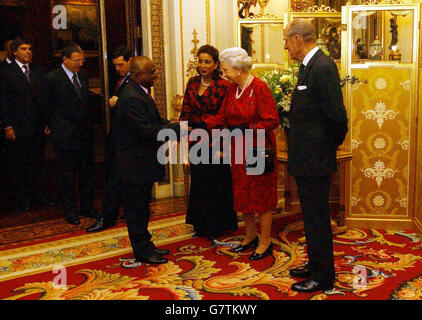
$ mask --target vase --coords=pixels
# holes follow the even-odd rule
[[[369,55],[370,59],[375,60],[380,60],[382,59],[383,49],[381,45],[381,42],[377,39],[375,39],[371,44],[370,48],[369,49]]]

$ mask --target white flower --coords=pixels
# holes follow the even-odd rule
[[[288,82],[289,82],[291,77],[288,75],[283,75],[280,80],[281,83],[284,84]]]

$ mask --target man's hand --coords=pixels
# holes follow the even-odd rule
[[[112,107],[112,108],[116,105],[118,98],[117,96],[112,96],[109,100],[110,107]]]
[[[46,125],[44,130],[44,134],[49,135],[50,134],[50,130],[48,126],[49,125]]]
[[[5,135],[6,139],[13,141],[17,140],[16,139],[16,137],[14,129],[11,127],[7,128],[5,128]]]

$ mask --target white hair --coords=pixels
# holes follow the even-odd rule
[[[250,70],[253,64],[252,59],[244,49],[242,48],[236,47],[232,47],[234,48],[229,48],[222,51],[220,55],[220,61],[228,64],[232,66],[233,68],[246,71]]]

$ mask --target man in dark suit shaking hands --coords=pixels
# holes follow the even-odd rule
[[[332,289],[335,279],[335,275],[332,236],[329,211],[329,188],[332,173],[337,170],[336,155],[337,147],[342,144],[348,129],[348,123],[347,114],[344,106],[338,71],[335,63],[317,47],[315,29],[310,21],[302,19],[296,19],[287,25],[284,31],[285,47],[288,51],[292,59],[302,62],[298,78],[297,86],[294,91],[292,98],[289,117],[290,128],[287,135],[288,153],[288,171],[295,178],[302,210],[307,248],[308,262],[306,266],[289,271],[292,276],[307,279],[292,285],[292,290],[299,292],[310,292]]]
[[[157,154],[162,142],[157,142],[157,135],[161,129],[169,128],[178,131],[180,130],[178,122],[172,124],[161,116],[154,101],[149,93],[155,79],[155,65],[149,58],[140,56],[133,59],[130,65],[131,78],[120,94],[116,107],[116,122],[112,134],[117,140],[117,148],[116,152],[117,158],[117,173],[123,195],[123,206],[130,240],[134,255],[134,260],[122,265],[128,268],[133,268],[138,266],[143,262],[155,264],[166,263],[167,259],[162,256],[168,254],[168,250],[161,250],[156,248],[147,229],[150,216],[149,206],[154,182],[161,180],[164,176],[164,166],[157,160]]]
[[[94,132],[93,128],[94,116],[94,111],[88,102],[88,76],[86,71],[82,69],[84,61],[84,55],[82,50],[78,45],[71,43],[62,50],[62,65],[48,74],[51,110],[49,116],[49,126],[51,133],[51,139],[56,158],[61,197],[64,214],[68,222],[75,225],[80,225],[79,214],[91,217],[96,217],[94,210],[93,180],[94,160]],[[79,196],[80,208],[78,208],[76,201],[75,178],[78,177]]]

